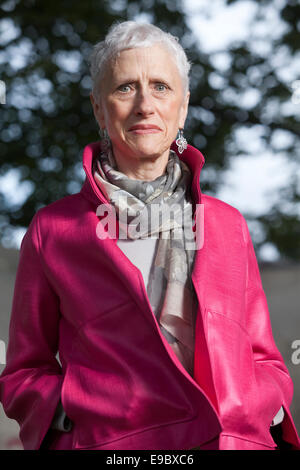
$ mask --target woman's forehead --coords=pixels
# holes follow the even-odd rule
[[[179,72],[174,59],[170,53],[166,48],[159,45],[154,45],[149,47],[140,47],[132,49],[127,49],[120,52],[115,58],[111,60],[108,66],[108,71],[111,78],[125,78],[137,73],[146,73],[149,75],[171,77],[175,78],[174,74],[179,76]]]

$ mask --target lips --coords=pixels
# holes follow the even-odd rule
[[[161,128],[156,125],[152,124],[139,124],[132,126],[129,130],[130,132],[139,133],[156,133],[161,131]]]

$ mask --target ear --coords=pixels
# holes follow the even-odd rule
[[[190,91],[188,91],[185,97],[184,97],[180,113],[179,126],[179,128],[184,128],[185,121],[188,113],[188,108],[190,96]]]
[[[92,105],[95,118],[101,128],[104,129],[105,127],[104,115],[103,115],[101,103],[99,98],[98,100],[91,92],[90,94],[90,100]]]

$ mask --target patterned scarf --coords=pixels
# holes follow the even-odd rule
[[[150,303],[162,333],[182,364],[189,373],[193,375],[196,304],[197,300],[191,278],[195,252],[195,246],[194,233],[192,229],[192,205],[190,192],[191,180],[191,174],[187,165],[179,159],[176,153],[171,150],[165,173],[152,181],[131,179],[117,169],[117,165],[112,150],[100,153],[93,163],[93,175],[97,184],[107,199],[114,207],[119,220],[119,238],[158,238],[157,250],[153,264],[151,268],[147,290]],[[153,218],[153,206],[156,214]]]

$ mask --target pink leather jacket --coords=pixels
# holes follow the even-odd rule
[[[197,252],[192,278],[199,304],[197,315],[194,378],[186,372],[161,333],[147,296],[141,272],[125,256],[113,238],[99,239],[96,232],[99,219],[96,213],[97,205],[107,202],[92,178],[92,157],[99,152],[99,141],[85,146],[82,163],[87,176],[80,192],[60,199],[37,211],[22,241],[13,301],[6,366],[0,378],[0,398],[7,416],[20,423],[20,436],[25,449],[39,449],[48,431],[59,399],[74,426],[68,434],[57,431],[51,445],[51,449],[109,449],[138,450],[189,449],[198,446],[203,449],[274,449],[276,445],[270,433],[270,425],[280,406],[284,407],[283,438],[296,449],[300,449],[299,439],[289,409],[293,388],[291,378],[273,339],[266,299],[262,287],[257,262],[245,220],[238,210],[215,198],[200,193],[199,178],[204,159],[201,153],[191,146],[179,157],[188,164],[193,174],[192,195],[195,203],[204,205],[204,226],[195,228],[204,230],[204,244]]]

